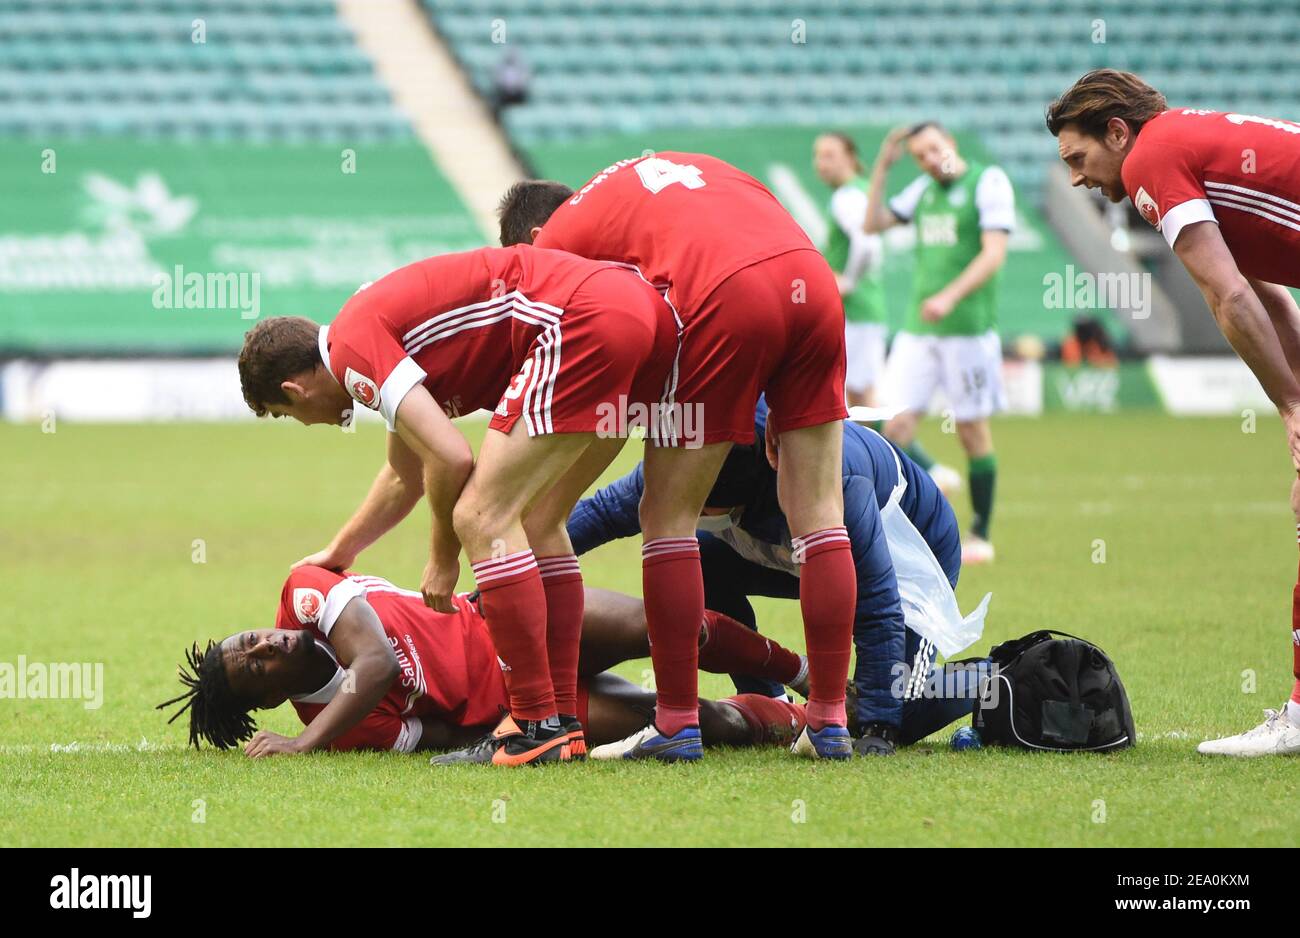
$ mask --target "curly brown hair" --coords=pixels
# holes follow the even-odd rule
[[[238,360],[238,367],[243,397],[250,409],[259,417],[266,416],[268,404],[289,404],[289,399],[281,387],[282,382],[314,369],[322,363],[318,341],[320,326],[307,318],[294,316],[280,316],[263,320],[247,333]]]

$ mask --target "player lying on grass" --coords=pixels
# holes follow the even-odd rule
[[[295,316],[264,320],[247,334],[239,362],[244,398],[257,415],[291,416],[304,424],[345,422],[354,400],[381,413],[389,428],[388,459],[366,498],[326,549],[303,559],[335,570],[349,567],[360,552],[398,523],[425,494],[432,510],[431,550],[421,586],[426,603],[441,612],[452,612],[462,544],[471,562],[492,640],[509,667],[510,712],[500,729],[446,761],[490,762],[502,746],[514,761],[562,760],[585,747],[576,713],[576,686],[583,597],[580,569],[564,528],[569,511],[624,443],[629,413],[657,408],[678,346],[675,320],[660,294],[627,270],[556,251],[521,246],[445,255],[410,264],[357,291],[328,328]],[[469,445],[449,419],[482,408],[495,409],[475,465]]]
[[[187,692],[159,707],[186,702],[171,720],[190,710],[189,739],[197,749],[202,739],[223,750],[249,739],[245,752],[252,758],[325,749],[423,750],[455,747],[492,730],[508,700],[502,664],[473,594],[456,596],[456,611],[447,614],[427,608],[420,592],[400,589],[377,577],[336,573],[310,564],[293,569],[283,588],[274,628],[245,630],[187,654],[190,672],[180,671]],[[653,717],[654,695],[604,669],[649,654],[642,601],[602,590],[587,590],[583,624],[581,673],[576,708],[593,743],[621,740]],[[789,682],[797,691],[806,692],[806,662],[794,653],[720,614],[709,612],[700,630],[701,666],[718,672],[741,671],[761,678]],[[709,744],[752,745],[789,742],[804,726],[803,706],[752,694],[741,694],[723,701],[700,701],[704,741]],[[252,710],[274,708],[289,700],[307,728],[296,738],[256,730]],[[499,746],[493,760],[505,764],[519,758]]]
[[[857,576],[855,692],[856,751],[861,754],[893,754],[896,745],[914,742],[972,710],[977,668],[953,668],[935,681],[936,638],[949,656],[979,639],[986,604],[962,621],[953,593],[961,566],[960,531],[952,509],[929,474],[876,432],[845,420],[843,427],[844,514]],[[750,596],[799,597],[798,567],[792,556],[790,530],[776,498],[776,477],[763,453],[768,410],[760,400],[752,445],[733,447],[709,496],[698,531],[707,606],[754,628]],[[579,553],[638,531],[637,506],[643,488],[639,468],[579,503],[569,521],[569,536]],[[738,678],[737,689],[773,694],[781,688]],[[637,754],[635,748],[623,743],[593,755]]]
[[[1282,417],[1296,478],[1292,480],[1291,501],[1300,541],[1300,309],[1288,288],[1300,288],[1300,123],[1265,117],[1192,108],[1169,109],[1165,96],[1132,73],[1100,68],[1085,75],[1048,107],[1046,120],[1075,186],[1098,187],[1112,203],[1129,197],[1140,214],[1161,233],[1200,288],[1221,331],[1254,374]],[[1293,591],[1292,626],[1294,686],[1290,699],[1279,711],[1267,710],[1264,723],[1242,734],[1200,744],[1202,753],[1241,756],[1300,753],[1300,576]]]
[[[760,182],[727,163],[704,154],[664,152],[613,163],[576,192],[554,181],[524,181],[506,193],[501,212],[502,244],[529,243],[632,266],[664,293],[683,327],[670,398],[703,427],[702,447],[662,446],[647,449],[642,517],[643,579],[658,696],[654,733],[639,735],[633,744],[663,762],[701,757],[695,738],[697,683],[695,627],[706,607],[694,524],[731,444],[752,441],[752,409],[763,391],[773,409],[771,446],[780,446],[778,493],[797,544],[803,589],[800,600],[811,672],[807,744],[821,758],[848,759],[853,753],[845,722],[845,686],[852,646],[854,578],[841,501],[839,421],[846,416],[844,315],[835,274],[795,221]]]

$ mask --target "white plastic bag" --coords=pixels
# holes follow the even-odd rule
[[[895,454],[898,471],[898,481],[887,504],[881,509],[882,524],[894,567],[906,626],[933,643],[946,659],[976,643],[981,637],[991,593],[986,594],[972,613],[965,617],[961,615],[954,590],[932,550],[901,507],[901,497],[907,486],[902,467]]]

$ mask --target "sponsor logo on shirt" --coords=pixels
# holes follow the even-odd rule
[[[406,699],[401,713],[408,713],[424,691],[424,680],[418,654],[412,636],[405,634],[404,643],[389,634],[388,638],[398,662],[400,670],[399,686],[406,691]]]
[[[939,215],[927,214],[920,219],[920,229],[919,233],[921,242],[928,246],[955,246],[958,242],[957,219],[956,215],[946,214]]]
[[[1143,187],[1139,187],[1134,197],[1134,203],[1140,214],[1154,227],[1159,229],[1161,225],[1161,219],[1157,205],[1154,199],[1147,193]]]
[[[295,588],[293,596],[293,606],[298,619],[304,625],[318,623],[324,604],[324,596],[320,591],[312,588]]]
[[[351,396],[360,403],[373,410],[378,408],[379,398],[379,392],[375,383],[369,378],[349,367],[345,374],[345,386]]]

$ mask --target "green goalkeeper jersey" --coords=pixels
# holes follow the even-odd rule
[[[975,336],[996,329],[999,271],[961,301],[951,313],[938,322],[925,322],[920,315],[920,304],[950,284],[982,250],[982,233],[987,230],[1013,230],[1015,216],[1014,195],[1009,179],[999,167],[970,162],[962,176],[944,185],[923,174],[889,202],[890,209],[902,220],[913,222],[916,234],[914,290],[905,330],[913,333],[946,336]]]
[[[880,264],[881,240],[878,235],[868,235],[861,231],[866,214],[868,181],[865,177],[855,177],[835,191],[825,212],[828,234],[823,253],[829,265],[837,275],[855,272],[858,276],[855,288],[843,297],[846,320],[853,323],[883,323],[887,322],[885,296]],[[849,272],[851,262],[861,270]],[[863,251],[872,256],[862,257]]]

